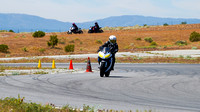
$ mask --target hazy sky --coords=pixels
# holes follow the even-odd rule
[[[34,15],[50,19],[56,19],[65,22],[83,22],[90,21],[98,19],[101,19],[112,16],[129,15],[140,15],[149,16],[162,17],[185,18],[196,18],[200,19],[200,10],[199,3],[200,5],[200,0],[0,0],[0,13],[17,13]]]

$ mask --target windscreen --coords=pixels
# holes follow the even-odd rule
[[[110,51],[110,48],[108,47],[104,47],[100,49],[103,53],[106,53]]]

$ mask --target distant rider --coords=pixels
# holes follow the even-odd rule
[[[97,22],[95,22],[94,31],[97,33],[98,32],[100,28]]]
[[[74,23],[73,22],[72,27],[75,28],[70,31],[74,32],[78,31],[78,28],[76,24]]]
[[[111,70],[114,70],[115,59],[115,55],[117,51],[118,53],[118,44],[116,42],[116,36],[112,35],[109,37],[109,41],[105,42],[102,46],[100,46],[98,51],[103,47],[109,47],[111,49],[112,57],[113,57],[113,61],[112,65]],[[99,59],[98,58],[98,60],[99,60]]]

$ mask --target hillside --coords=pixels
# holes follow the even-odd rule
[[[200,24],[189,24],[185,25],[181,25],[159,26],[155,26],[144,28],[131,29],[119,30],[107,30],[103,33],[93,34],[88,34],[86,31],[82,34],[75,34],[69,35],[65,32],[57,33],[46,33],[46,36],[42,38],[33,38],[31,33],[18,33],[0,32],[0,44],[5,44],[9,46],[9,53],[0,53],[0,58],[6,57],[10,57],[33,56],[56,55],[77,54],[96,53],[98,47],[108,40],[108,37],[113,34],[117,36],[117,39],[119,47],[119,52],[127,51],[132,52],[136,51],[153,50],[158,50],[181,49],[190,49],[194,47],[200,48],[200,42],[190,42],[189,39],[190,34],[194,31],[200,32]],[[54,49],[47,47],[47,41],[50,39],[50,35],[57,35],[59,39],[59,43]],[[63,47],[70,44],[75,44],[75,51],[72,53],[66,53]],[[143,39],[147,37],[150,37],[159,45],[155,47],[150,47],[150,44]],[[180,46],[174,43],[181,40],[187,41],[188,45],[184,45]],[[141,40],[137,40],[137,38],[141,38]],[[27,51],[23,50],[26,49]]]
[[[41,30],[47,32],[63,32],[68,30],[71,25],[71,23],[69,22],[62,22],[57,20],[49,19],[44,18],[36,16],[23,14],[12,14],[0,13],[0,30],[9,30],[11,29],[15,31],[16,32],[33,32],[37,30]],[[95,24],[93,23],[97,21],[101,27],[106,27],[106,26],[110,27],[129,26],[133,26],[138,25],[143,26],[144,24],[151,25],[163,25],[164,23],[173,24],[181,24],[181,22],[186,22],[189,24],[193,24],[200,23],[200,19],[196,19],[172,18],[166,18],[150,17],[134,15],[125,15],[121,16],[115,16],[97,20],[81,23],[77,23],[77,25],[83,29],[87,29]]]
[[[41,30],[47,32],[53,32],[57,31],[57,32],[62,29],[63,31],[63,29],[67,30],[66,27],[67,26],[71,25],[71,23],[66,23],[59,21],[51,19],[47,19],[36,16],[29,15],[23,14],[0,14],[0,29],[3,30],[9,30],[11,29],[15,31],[16,32],[33,32],[37,30]]]
[[[200,19],[194,19],[178,18],[163,18],[147,16],[131,15],[125,15],[121,16],[114,16],[98,20],[97,20],[103,27],[107,26],[111,27],[126,26],[133,26],[138,25],[143,26],[144,24],[151,25],[162,25],[166,23],[170,25],[181,24],[181,22],[188,22],[186,23],[191,24],[200,23]],[[82,23],[85,24],[87,23]],[[93,22],[95,22],[94,20]]]

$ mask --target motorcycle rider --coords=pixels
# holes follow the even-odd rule
[[[74,32],[78,31],[78,28],[76,24],[74,23],[73,22],[72,27],[75,28],[71,31]]]
[[[115,55],[117,51],[118,53],[118,44],[116,42],[116,36],[115,35],[111,35],[109,38],[109,41],[105,42],[102,46],[100,46],[98,51],[103,47],[109,47],[111,49],[111,53],[113,58],[113,62],[112,65],[111,70],[114,70],[115,59]],[[99,58],[98,61],[100,60]]]
[[[100,28],[97,22],[95,22],[94,31],[97,33],[98,32]]]

